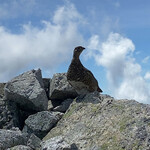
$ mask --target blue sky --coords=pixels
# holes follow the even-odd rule
[[[150,1],[146,0],[125,0],[61,0],[0,0],[0,62],[0,82],[5,82],[25,71],[35,68],[41,68],[42,70],[43,77],[52,77],[53,73],[66,72],[71,60],[74,47],[80,45],[86,47],[86,49],[81,56],[81,60],[85,67],[93,72],[105,94],[109,94],[119,99],[123,98],[134,99],[144,103],[150,103],[150,70],[149,66],[150,60]]]

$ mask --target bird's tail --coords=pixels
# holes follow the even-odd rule
[[[99,92],[103,92],[98,86],[97,91]]]

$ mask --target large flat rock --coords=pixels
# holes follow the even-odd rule
[[[105,95],[100,95],[94,92],[89,94],[84,97],[80,97],[75,100],[70,106],[66,113],[65,113],[63,117],[58,123],[56,127],[52,129],[44,139],[45,142],[50,139],[55,137],[60,136],[64,137],[64,141],[65,141],[69,144],[75,143],[78,149],[87,150],[99,150],[97,149],[106,150],[136,150],[134,149],[141,150],[150,150],[150,105],[142,104],[137,102],[133,100],[116,100],[109,96]]]
[[[48,99],[45,92],[42,78],[41,71],[40,69],[36,70],[32,70],[24,73],[14,78],[5,85],[5,97],[8,101],[9,100],[16,102],[21,108],[22,109],[29,111],[38,111],[47,110],[48,104]]]

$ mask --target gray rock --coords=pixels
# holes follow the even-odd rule
[[[65,142],[63,137],[59,136],[57,136],[41,143],[41,149],[44,150],[71,150],[71,146],[66,142]]]
[[[54,108],[51,100],[49,100],[48,103],[48,111],[52,111],[53,109]]]
[[[0,129],[11,129],[13,127],[17,127],[21,128],[20,120],[19,117],[19,113],[16,103],[15,103],[12,101],[7,101],[3,99],[0,99]]]
[[[123,150],[121,149],[130,150],[135,150],[133,149],[142,150],[150,150],[150,105],[142,104],[132,100],[117,100],[107,95],[102,95],[95,92],[82,97],[80,96],[74,100],[67,111],[63,117],[51,131],[44,137],[43,141],[46,141],[54,137],[59,136],[64,137],[64,141],[66,141],[69,145],[75,142],[79,149],[86,150],[93,150],[91,149],[97,150],[101,149],[102,150]]]
[[[36,70],[32,70],[22,74],[14,78],[5,85],[5,96],[7,100],[11,100],[14,101],[20,105],[21,109],[27,110],[30,111],[38,111],[47,110],[48,102],[48,101],[44,87],[42,78],[41,71],[40,69]]]
[[[21,145],[17,145],[19,146],[15,146],[7,149],[8,150],[34,150],[29,147],[30,146]]]
[[[66,112],[70,105],[73,101],[73,99],[67,99],[65,100],[58,106],[53,109],[53,111],[64,112]]]
[[[27,135],[22,133],[21,131],[17,129],[13,130],[10,130],[0,129],[0,148],[1,150],[5,150],[5,149],[13,147],[17,145],[25,145],[27,141]]]
[[[6,83],[0,83],[0,98],[3,98],[4,94],[4,87]]]
[[[46,94],[49,100],[49,91],[51,80],[50,78],[43,78],[44,90],[45,88]]]
[[[78,96],[78,95],[74,89],[69,83],[67,80],[66,73],[57,73],[53,76],[50,86],[50,92],[49,96],[51,100],[64,100],[70,98],[74,98]]]
[[[34,134],[40,138],[42,139],[50,130],[50,129],[56,125],[56,124],[61,118],[63,114],[64,113],[57,112],[41,111],[43,112],[39,112],[33,115],[30,115],[25,121],[25,125],[23,129],[23,132],[25,132],[29,134],[33,133]]]
[[[39,149],[40,147],[41,140],[35,135],[33,134],[32,133],[27,142],[27,146],[28,146],[33,149]]]

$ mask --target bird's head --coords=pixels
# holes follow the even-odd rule
[[[73,56],[77,58],[79,57],[82,52],[85,48],[81,46],[77,46],[79,47],[75,47],[74,51],[74,55]]]

